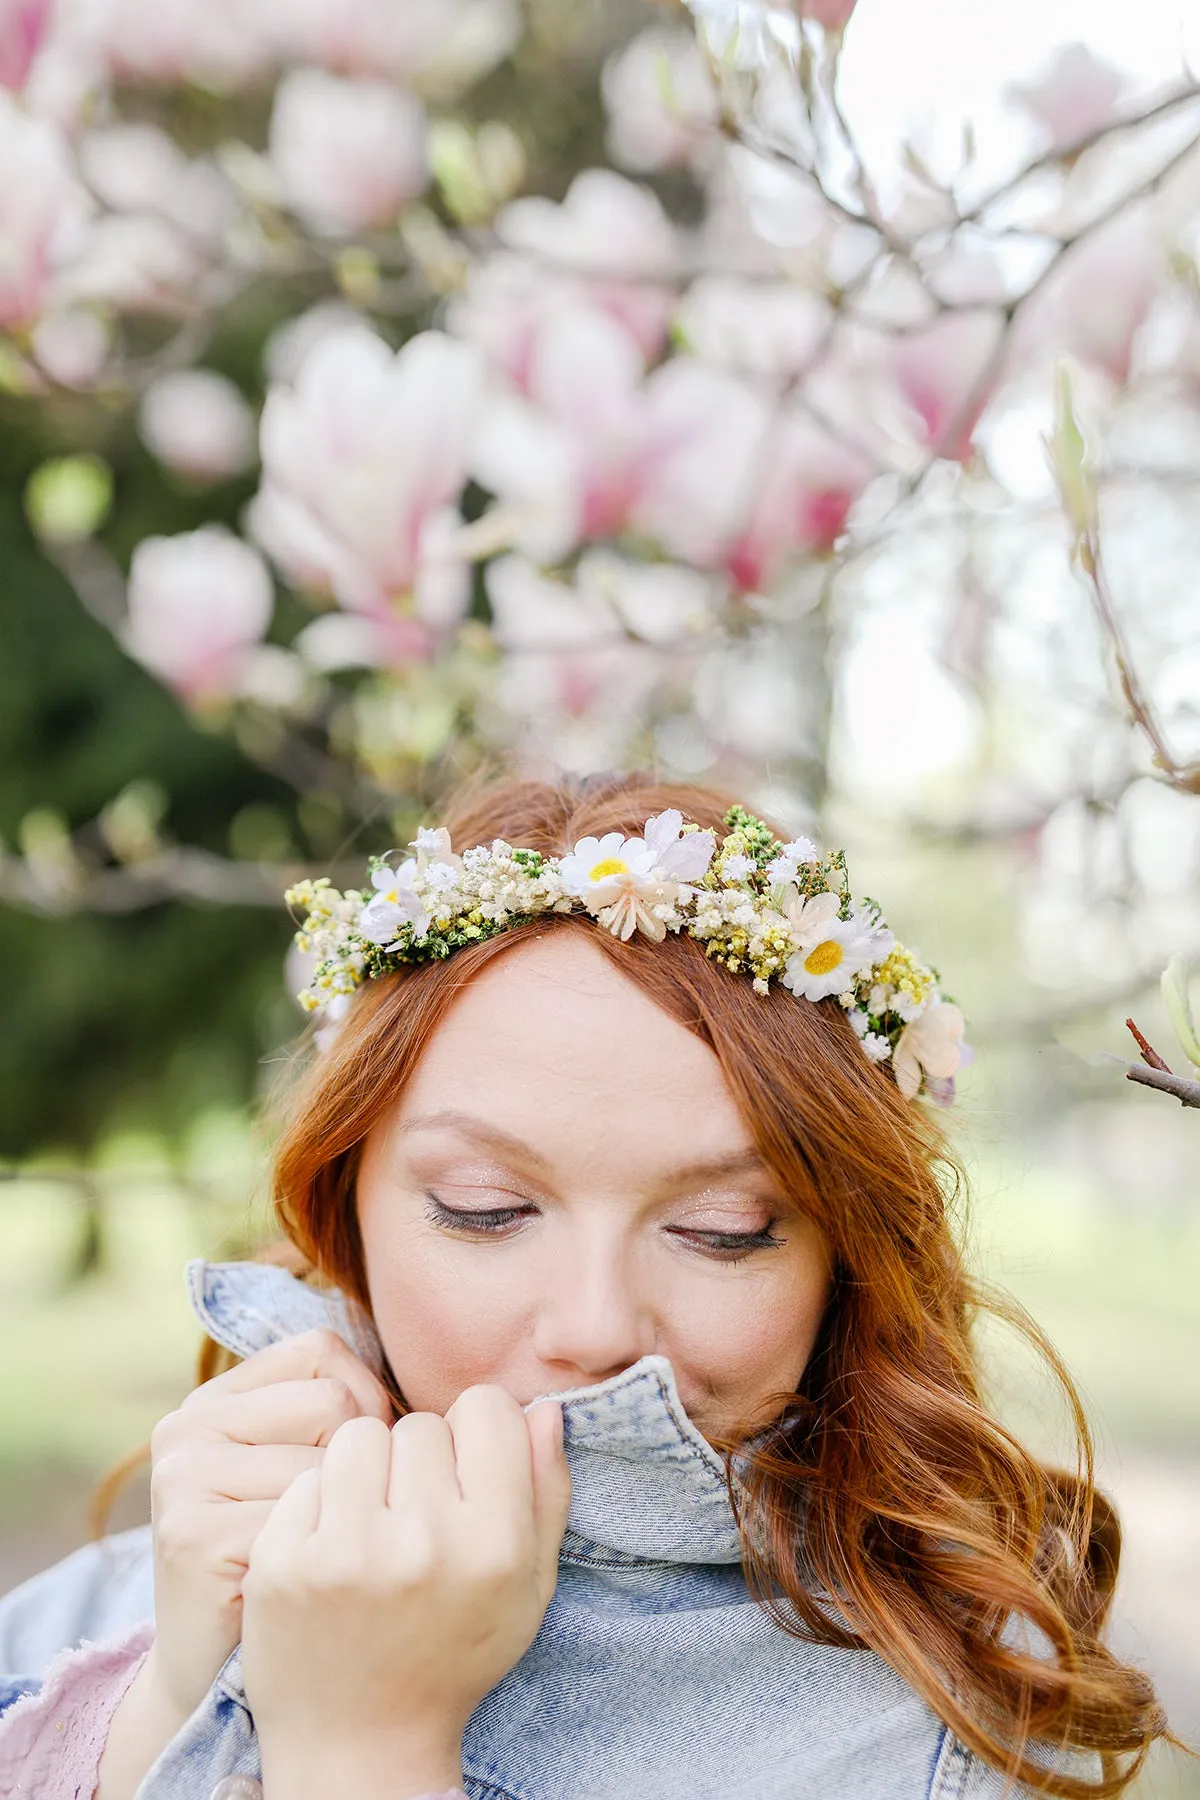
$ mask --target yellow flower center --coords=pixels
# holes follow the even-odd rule
[[[611,857],[602,860],[595,864],[589,872],[589,881],[599,881],[610,876],[629,872],[628,864],[619,858]]]
[[[815,946],[805,959],[804,968],[810,975],[821,976],[826,975],[838,967],[843,958],[843,947],[836,939],[829,939]]]

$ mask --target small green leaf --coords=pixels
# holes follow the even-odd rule
[[[1059,363],[1055,380],[1055,421],[1052,435],[1046,440],[1052,469],[1063,505],[1079,544],[1095,532],[1098,524],[1098,502],[1094,463],[1086,438],[1077,417],[1069,372],[1065,364]]]

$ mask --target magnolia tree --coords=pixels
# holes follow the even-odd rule
[[[911,830],[1020,841],[1034,938],[1048,934],[1042,879],[1085,827],[1105,840],[1087,898],[1101,930],[1118,930],[1124,846],[1157,821],[1198,838],[1200,774],[1186,627],[1200,421],[1200,87],[1184,69],[1149,94],[1074,44],[1006,94],[1013,150],[1006,168],[981,157],[969,131],[950,149],[931,127],[881,162],[860,145],[843,95],[842,66],[871,25],[871,0],[695,0],[676,7],[474,0],[0,0],[0,376],[10,398],[57,421],[63,442],[30,479],[26,511],[46,551],[126,650],[203,722],[355,821],[405,835],[450,777],[499,752],[531,768],[643,764],[717,778],[811,826],[833,785],[853,789],[856,716],[915,731],[908,661],[889,674],[870,645],[912,640],[971,714],[970,783],[888,802]],[[298,872],[173,845],[132,789],[86,833],[57,829],[46,815],[0,863],[0,892],[27,908],[130,907],[175,894],[271,905]],[[133,431],[186,493],[213,492],[211,522],[116,553],[122,501],[113,445]],[[1137,990],[1168,949],[1190,949],[1175,875],[1138,950],[1124,935],[1112,988]],[[233,327],[256,338],[259,377],[230,379],[218,350]],[[1172,999],[1188,1058],[1200,1061],[1178,963]],[[220,498],[250,472],[258,484],[233,527]],[[1144,1072],[1192,1102],[1200,1089],[1148,1064]]]

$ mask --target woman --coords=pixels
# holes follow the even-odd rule
[[[1121,1543],[1113,1512],[1092,1487],[1088,1428],[1061,1364],[1028,1326],[1068,1392],[1079,1433],[1080,1476],[1042,1467],[984,1409],[969,1328],[982,1304],[948,1230],[944,1147],[918,1090],[946,1099],[961,1056],[962,1016],[869,904],[851,902],[842,857],[790,842],[711,791],[629,777],[571,787],[512,780],[469,790],[399,868],[376,866],[370,896],[302,888],[322,1049],[299,1087],[276,1159],[276,1211],[302,1275],[264,1264],[192,1265],[192,1299],[214,1345],[203,1384],[153,1434],[153,1527],[82,1551],[3,1603],[0,1641],[20,1699],[0,1725],[0,1769],[16,1760],[105,1800],[304,1800],[319,1794],[385,1800],[464,1787],[477,1800],[616,1800],[617,1796],[894,1800],[1039,1791],[1067,1796],[1120,1794],[1165,1724],[1148,1681],[1101,1645]]]

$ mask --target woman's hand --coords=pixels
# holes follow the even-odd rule
[[[299,1475],[255,1541],[244,1586],[243,1665],[247,1697],[258,1731],[267,1800],[294,1800],[335,1791],[396,1796],[460,1784],[461,1734],[474,1708],[531,1645],[556,1585],[558,1555],[569,1511],[570,1478],[562,1448],[560,1407],[548,1402],[526,1414],[506,1390],[478,1385],[462,1393],[444,1416],[414,1412],[388,1430],[373,1418],[352,1419],[331,1440],[321,1467]]]
[[[161,1710],[187,1719],[242,1636],[242,1583],[254,1542],[277,1501],[300,1473],[317,1469],[333,1436],[349,1420],[366,1420],[384,1435],[394,1411],[382,1385],[334,1331],[314,1330],[272,1345],[197,1389],[155,1428],[151,1444],[156,1639],[143,1674],[161,1697]]]

